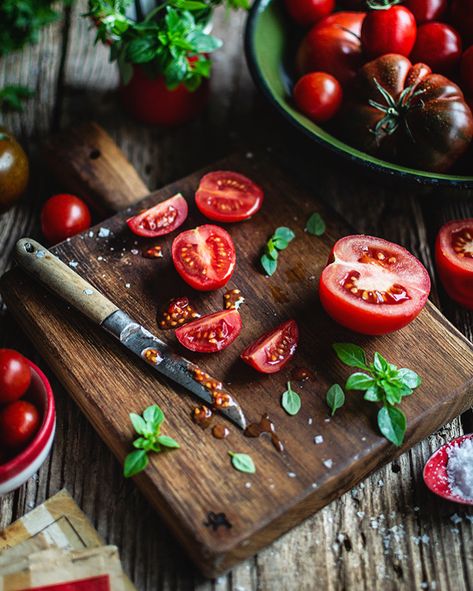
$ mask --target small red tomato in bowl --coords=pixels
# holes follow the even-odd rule
[[[329,261],[322,273],[319,284],[319,293],[321,304],[329,316],[344,327],[359,333],[373,335],[386,334],[402,328],[415,319],[426,303],[430,290],[430,279],[427,271],[420,261],[401,246],[376,237],[361,235],[342,237],[333,247]]]
[[[328,121],[333,118],[341,107],[343,96],[342,88],[339,82],[331,75],[323,72],[314,72],[305,75],[299,79],[294,88],[294,100],[299,110],[308,117],[315,122],[320,123]]]
[[[407,0],[404,4],[413,14],[418,25],[425,22],[439,20],[444,16],[447,8],[447,0]]]
[[[16,351],[9,349],[0,349],[0,405],[13,402],[17,400],[23,396],[29,388],[31,381],[31,370],[26,358]]]
[[[16,450],[23,447],[29,443],[38,430],[40,419],[39,413],[34,404],[24,400],[18,400],[8,404],[0,409],[0,443],[6,448]]]
[[[462,53],[462,42],[460,36],[455,29],[445,23],[435,22],[430,22],[422,25],[418,28],[416,42],[412,51],[411,58],[413,63],[421,62],[426,64],[432,69],[434,73],[448,74],[454,71],[460,60]]]
[[[182,225],[186,219],[188,214],[188,206],[186,201],[180,193],[146,210],[127,220],[127,223],[131,231],[138,236],[154,238],[165,235],[173,231]]]
[[[413,49],[416,38],[416,32],[417,28],[415,19],[413,15],[408,9],[403,6],[391,5],[380,3],[379,7],[370,9],[362,23],[361,32],[361,41],[363,52],[370,58],[375,58],[387,54],[399,54],[407,57]]]
[[[466,308],[473,309],[473,218],[468,219],[450,221],[441,228],[437,236],[435,248],[435,257],[437,270],[442,283],[447,293],[452,299]]]
[[[285,0],[286,9],[293,20],[298,24],[304,26],[308,26],[312,25],[324,17],[330,14],[334,10],[335,4],[335,0]]]
[[[260,337],[243,351],[240,356],[243,361],[258,371],[265,374],[275,373],[281,370],[290,360],[294,355],[298,344],[299,334],[297,323],[293,320],[288,320]]]
[[[233,308],[204,316],[176,329],[175,333],[178,340],[183,346],[192,351],[203,353],[213,353],[227,348],[240,334],[242,327],[242,323],[240,315],[238,311]]]
[[[85,202],[77,196],[66,194],[58,194],[48,199],[43,206],[41,213],[41,226],[43,234],[50,244],[56,244],[89,228],[91,224],[91,217],[89,209]]]

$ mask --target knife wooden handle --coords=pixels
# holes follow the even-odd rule
[[[29,238],[23,238],[18,241],[15,248],[15,257],[20,266],[30,275],[85,315],[95,323],[100,325],[112,312],[118,311],[118,307],[102,294],[94,287],[39,243]]]

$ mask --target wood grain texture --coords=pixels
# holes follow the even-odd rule
[[[7,525],[65,485],[107,541],[119,545],[126,569],[140,591],[312,591],[315,585],[331,591],[372,591],[379,588],[389,591],[419,589],[469,591],[473,588],[473,532],[472,509],[451,504],[429,494],[420,478],[423,464],[437,447],[466,430],[473,431],[471,412],[444,427],[340,498],[224,577],[208,582],[197,574],[162,521],[133,483],[123,480],[119,466],[70,397],[64,391],[10,315],[0,315],[0,344],[20,349],[38,363],[50,375],[56,395],[58,430],[53,454],[37,475],[18,491],[0,499],[0,527]],[[93,118],[103,125],[118,144],[149,187],[157,188],[238,148],[251,151],[248,142],[284,148],[285,158],[300,178],[319,198],[333,205],[356,229],[399,242],[421,257],[435,280],[435,271],[431,255],[433,240],[442,222],[457,217],[473,217],[473,201],[439,191],[418,195],[418,188],[402,187],[366,176],[319,151],[311,151],[302,138],[288,130],[255,91],[244,62],[241,41],[244,15],[226,19],[222,11],[217,14],[214,30],[226,43],[214,58],[215,71],[209,108],[196,122],[175,130],[155,129],[133,123],[118,109],[113,92],[119,77],[104,48],[93,45],[94,32],[80,14],[86,11],[86,0],[75,1],[70,18],[44,31],[40,44],[0,62],[0,83],[20,81],[38,89],[37,98],[28,102],[24,115],[8,114],[2,119],[26,144],[36,166],[30,192],[20,205],[0,217],[0,272],[9,266],[11,251],[18,237],[38,234],[39,205],[53,191],[65,188],[54,184],[35,156],[37,141],[43,141],[54,123],[63,127]],[[469,339],[473,339],[473,315],[453,305],[439,288],[442,309]]]

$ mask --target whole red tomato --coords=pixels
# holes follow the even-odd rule
[[[90,227],[91,223],[91,216],[88,206],[78,197],[68,194],[58,194],[48,199],[43,206],[41,213],[41,225],[43,234],[49,243],[55,244],[64,240]]]
[[[380,4],[378,8],[372,8],[367,14],[363,22],[361,30],[361,42],[364,53],[370,58],[373,58],[390,53],[396,53],[404,56],[408,56],[412,50],[416,39],[416,22],[412,13],[406,8],[402,6]]]
[[[435,20],[440,20],[446,12],[447,6],[447,0],[407,0],[404,4],[413,14],[416,20],[417,24]]]
[[[355,12],[338,12],[323,19],[312,28],[303,40],[298,50],[296,61],[297,70],[301,75],[316,71],[329,73],[337,79],[343,86],[352,80],[363,63],[363,59],[360,40],[361,28],[365,13]]]
[[[463,90],[469,97],[473,97],[473,45],[464,52],[462,57],[460,66],[461,74],[461,85]]]
[[[285,0],[286,9],[293,20],[298,24],[304,26],[308,26],[315,23],[332,12],[335,6],[335,0]]]
[[[361,69],[357,78],[353,95],[340,116],[340,129],[349,143],[371,154],[418,169],[440,172],[447,171],[468,148],[473,137],[473,116],[459,87],[440,74],[432,74],[430,68],[424,64],[413,65],[407,58],[394,54],[388,54],[370,62]]]
[[[19,352],[9,349],[0,349],[0,404],[3,404],[15,401],[22,397],[29,388],[31,380],[31,370],[25,358]]]
[[[451,5],[450,14],[452,23],[462,36],[466,48],[473,43],[473,5],[472,0],[453,0]]]
[[[191,120],[199,114],[207,102],[209,89],[208,80],[204,80],[197,90],[191,92],[182,83],[173,90],[168,89],[162,75],[153,79],[149,77],[141,66],[134,66],[132,78],[129,83],[121,86],[120,93],[123,106],[134,119],[144,123],[171,126],[179,125]]]
[[[462,43],[459,35],[451,26],[438,22],[430,22],[419,26],[417,33],[417,38],[411,56],[413,63],[420,62],[427,64],[435,73],[449,73],[454,71],[460,59],[462,52]]]
[[[316,122],[324,122],[330,120],[338,111],[342,103],[343,92],[340,84],[332,75],[322,72],[313,72],[302,77],[296,84],[294,90],[294,99],[296,104],[300,111]]]
[[[40,416],[35,406],[29,402],[23,400],[19,400],[6,405],[0,412],[0,443],[4,445],[7,449],[19,449],[26,445],[33,437],[37,432],[40,422]]]

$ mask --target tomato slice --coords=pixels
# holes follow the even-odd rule
[[[174,239],[172,246],[172,256],[175,267],[182,278],[195,289],[203,291],[213,290],[221,287],[227,283],[233,273],[236,262],[236,256],[233,242],[229,234],[222,228],[212,225],[204,225],[194,229],[183,232]]]
[[[423,264],[404,248],[398,245],[379,238],[363,235],[355,235],[342,238],[334,245],[328,264],[322,273],[319,285],[320,300],[326,312],[338,323],[356,332],[372,335],[386,334],[404,327],[417,316],[426,303],[430,290],[430,278]]]
[[[453,300],[469,309],[473,309],[473,218],[462,220],[457,220],[449,222],[440,229],[436,242],[435,254],[437,269],[443,285],[447,293]]]
[[[245,362],[260,372],[269,374],[280,371],[289,361],[293,356],[297,347],[299,335],[298,326],[294,320],[288,320],[280,325],[276,328],[266,333],[245,349],[240,356]]]
[[[207,315],[192,322],[176,329],[175,334],[180,343],[186,348],[196,352],[207,353],[217,352],[226,348],[237,338],[241,331],[242,325],[240,314],[235,310],[226,310]]]
[[[212,220],[222,222],[236,222],[248,219],[261,209],[264,195],[262,189],[247,177],[239,173],[228,171],[216,171],[206,174],[201,180],[196,195],[196,205],[203,215]]]
[[[138,236],[147,237],[156,237],[166,235],[182,225],[188,214],[188,206],[186,201],[180,193],[150,208],[127,220],[127,223],[131,231]]]

